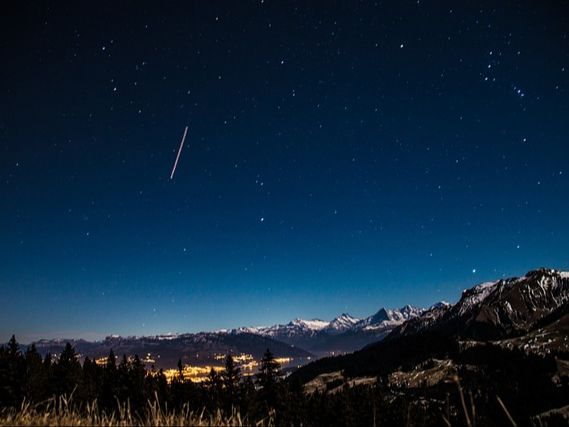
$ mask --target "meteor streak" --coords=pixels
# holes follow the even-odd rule
[[[179,148],[174,164],[172,170],[170,178],[172,181],[178,162],[184,143],[187,134],[188,128],[186,125],[183,135]]]

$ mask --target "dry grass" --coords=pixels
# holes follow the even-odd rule
[[[450,378],[450,381],[454,382],[457,386],[462,411],[465,421],[465,425],[468,427],[476,427],[476,409],[473,396],[471,392],[468,393],[469,399],[469,405],[467,405],[459,377],[455,375]],[[496,394],[496,399],[507,420],[509,425],[513,427],[517,427],[517,425],[502,399]],[[445,415],[442,415],[443,424],[447,427],[451,427],[450,418],[449,414]]]
[[[96,401],[84,406],[75,405],[72,395],[70,397],[62,396],[58,398],[53,398],[41,404],[33,405],[24,401],[19,410],[9,409],[0,410],[0,426],[24,425],[29,426],[243,426],[247,425],[264,426],[274,426],[274,413],[264,419],[257,422],[252,422],[246,418],[242,418],[238,411],[234,410],[231,414],[225,414],[218,410],[215,414],[206,414],[204,410],[197,412],[191,411],[187,404],[178,411],[168,410],[168,407],[161,406],[157,398],[148,402],[145,413],[141,416],[132,413],[128,402],[118,405],[119,409],[111,414],[99,409]]]

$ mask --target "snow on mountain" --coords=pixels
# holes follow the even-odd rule
[[[400,309],[401,314],[404,316],[405,320],[407,320],[410,318],[420,316],[424,311],[424,309],[409,305],[407,305]]]
[[[476,310],[477,312],[482,305],[487,312],[490,306],[497,314],[499,311],[516,312],[518,316],[520,312],[549,311],[565,303],[569,298],[569,293],[567,287],[567,279],[569,279],[569,273],[555,270],[542,268],[532,271],[521,277],[505,279],[492,282],[486,282],[464,291],[460,300],[452,309],[459,317]]]
[[[306,320],[300,319],[296,319],[286,324],[279,324],[267,327],[242,327],[234,330],[236,333],[245,332],[268,336],[278,339],[282,339],[298,337],[309,337],[319,334],[337,335],[347,332],[358,332],[358,331],[383,333],[392,329],[410,319],[420,316],[425,310],[407,305],[399,309],[388,309],[382,308],[376,313],[368,317],[361,319],[354,317],[347,313],[343,313],[329,322],[318,319]]]
[[[551,269],[541,268],[529,272],[522,277],[506,278],[493,282],[482,283],[463,292],[459,301],[453,305],[442,303],[435,304],[419,317],[408,320],[393,330],[382,340],[378,340],[356,352],[336,359],[331,363],[329,359],[314,362],[310,367],[293,373],[293,380],[299,380],[305,383],[315,377],[332,371],[341,372],[345,375],[370,376],[401,370],[401,366],[409,366],[420,361],[430,361],[428,366],[432,368],[432,361],[443,357],[459,363],[468,363],[468,371],[491,384],[494,373],[502,375],[505,370],[516,372],[528,368],[527,358],[521,358],[521,353],[538,355],[541,360],[552,361],[551,375],[561,375],[562,369],[559,364],[568,348],[569,312],[569,274]],[[375,315],[387,322],[394,318],[395,314],[383,309]],[[487,361],[498,356],[502,365],[487,372],[488,366],[499,366]],[[540,371],[536,377],[536,386],[541,384],[545,375]],[[509,355],[508,350],[516,350]],[[478,384],[478,378],[472,384]],[[521,381],[525,384],[524,376]]]
[[[464,291],[461,299],[457,305],[459,315],[463,315],[465,313],[470,310],[475,306],[480,304],[492,292],[499,281],[495,281],[493,282],[486,282],[478,285],[470,289]]]
[[[453,305],[445,301],[441,301],[434,304],[427,309],[422,311],[418,316],[412,317],[407,321],[402,323],[393,329],[389,337],[391,338],[395,338],[399,336],[413,334],[426,329],[443,317],[453,306]]]
[[[371,325],[376,325],[380,324],[384,322],[393,320],[393,314],[392,310],[388,310],[382,307],[377,313],[362,320],[360,324],[363,327]]]
[[[407,305],[399,309],[389,309],[381,308],[378,312],[373,315],[361,320],[356,326],[357,328],[370,331],[373,330],[385,330],[392,329],[410,319],[418,317],[426,310],[408,305]]]
[[[347,331],[353,329],[358,323],[361,320],[346,313],[343,313],[339,316],[338,316],[328,323],[324,329],[328,332],[335,333],[339,333]]]
[[[228,333],[234,332],[235,333],[242,333],[261,334],[267,328],[263,326],[259,326],[257,327],[241,327],[230,330],[224,329],[219,331],[219,332]]]
[[[178,333],[169,332],[169,333],[158,335],[157,334],[154,338],[157,340],[162,341],[170,341],[176,339],[181,335]]]
[[[328,326],[330,324],[327,322],[319,319],[305,320],[300,319],[296,319],[291,322],[292,323],[308,330],[315,330],[313,331],[321,330]]]
[[[312,335],[321,330],[329,326],[330,322],[323,321],[319,319],[304,320],[297,318],[286,324],[279,324],[270,326],[242,327],[235,329],[231,332],[240,333],[250,333],[272,337],[279,339],[301,335]]]
[[[441,301],[432,305],[428,310],[444,308],[448,308],[452,306],[452,304],[446,301]]]
[[[540,319],[558,309],[569,302],[569,276],[562,272],[551,269],[542,268],[528,272],[525,276],[504,279],[494,282],[483,283],[463,292],[462,296],[458,303],[450,309],[443,323],[447,323],[455,330],[459,329],[464,336],[477,339],[496,339],[515,334],[524,334]]]

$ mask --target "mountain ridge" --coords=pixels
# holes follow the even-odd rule
[[[313,362],[293,373],[293,378],[304,383],[325,372],[342,371],[348,376],[385,375],[396,369],[409,369],[431,358],[461,360],[466,352],[491,352],[493,348],[551,355],[552,354],[569,354],[569,342],[566,338],[567,312],[569,308],[569,273],[545,268],[530,271],[523,276],[482,283],[464,291],[456,304],[435,304],[420,315],[396,327],[383,340],[369,345],[353,353],[337,357],[329,357]],[[537,340],[541,340],[538,345],[533,345]]]
[[[451,335],[459,331],[462,337],[468,339],[504,339],[525,332],[537,321],[569,300],[563,284],[569,281],[569,272],[540,268],[529,272],[522,276],[481,283],[463,291],[459,300],[454,305],[441,301],[426,309],[406,305],[398,309],[381,308],[369,317],[357,318],[343,312],[330,321],[315,319],[308,320],[297,318],[285,324],[278,324],[266,327],[244,327],[208,332],[186,333],[170,333],[138,337],[130,336],[111,335],[99,341],[89,341],[82,339],[69,339],[39,340],[34,343],[40,351],[53,353],[67,342],[77,346],[80,352],[100,356],[111,348],[141,351],[151,346],[154,350],[161,348],[170,355],[168,360],[174,357],[173,351],[175,347],[190,360],[189,349],[196,354],[203,350],[206,358],[212,356],[213,350],[251,353],[259,351],[259,343],[263,342],[278,354],[304,358],[343,354],[372,347],[384,340],[388,342],[403,336],[412,336],[436,326],[438,335]]]
[[[40,351],[44,349],[54,349],[69,342],[83,352],[100,356],[102,348],[109,350],[114,345],[119,348],[128,342],[131,348],[145,347],[150,342],[164,346],[173,341],[191,341],[202,340],[205,344],[215,337],[238,335],[254,335],[308,352],[306,358],[315,354],[319,356],[349,352],[381,339],[390,331],[404,322],[419,315],[425,310],[407,305],[399,309],[392,309],[380,308],[375,314],[362,318],[357,318],[343,312],[330,321],[315,319],[308,320],[297,318],[285,324],[276,324],[268,327],[252,326],[192,333],[171,333],[142,336],[132,336],[110,335],[101,340],[91,341],[80,339],[44,339],[33,342]],[[136,341],[141,345],[133,345]],[[280,344],[273,344],[274,348]]]
[[[354,351],[364,346],[382,339],[392,330],[406,321],[419,316],[425,310],[410,305],[406,305],[399,309],[392,309],[380,308],[375,314],[362,318],[356,318],[347,313],[341,313],[329,322],[318,319],[307,320],[297,319],[285,324],[279,324],[267,327],[246,327],[238,328],[228,331],[236,333],[248,332],[270,337],[294,346],[302,348],[319,356],[344,353]]]

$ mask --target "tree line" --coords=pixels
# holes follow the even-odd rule
[[[405,410],[399,405],[391,405],[388,410],[377,387],[352,387],[332,395],[317,392],[309,395],[305,394],[300,383],[285,381],[280,366],[269,349],[265,352],[255,376],[243,376],[230,354],[226,356],[224,369],[218,373],[212,369],[204,382],[193,382],[184,376],[182,362],[178,361],[178,375],[169,383],[161,370],[156,371],[148,370],[138,356],[127,358],[125,354],[119,358],[111,350],[104,364],[100,365],[86,356],[82,365],[74,348],[68,342],[57,359],[48,354],[42,358],[33,343],[23,353],[13,335],[8,344],[0,347],[0,414],[2,408],[19,408],[24,400],[40,405],[52,397],[73,395],[73,401],[85,406],[96,400],[99,410],[111,413],[127,402],[133,413],[142,415],[150,402],[157,400],[170,409],[181,410],[185,405],[193,411],[214,414],[220,410],[225,414],[239,413],[242,419],[246,419],[252,424],[271,415],[277,425],[371,425],[379,414],[406,414]]]
[[[144,411],[149,401],[156,399],[172,408],[181,408],[183,404],[189,402],[194,409],[214,412],[220,409],[227,413],[237,410],[241,413],[265,415],[274,409],[282,409],[284,390],[280,366],[268,348],[265,353],[256,376],[242,376],[240,370],[230,354],[226,355],[224,371],[218,372],[212,369],[204,382],[193,382],[184,376],[182,361],[178,360],[178,374],[169,384],[161,368],[157,371],[147,369],[138,355],[128,359],[125,354],[119,359],[111,350],[103,366],[86,356],[82,365],[74,348],[68,342],[57,359],[48,354],[42,358],[33,343],[23,353],[13,335],[7,345],[0,347],[0,406],[17,408],[25,400],[38,404],[54,396],[71,395],[77,401],[87,403],[96,400],[101,410],[109,411],[118,410],[118,405],[127,402],[133,412]]]
[[[74,402],[84,407],[96,401],[98,409],[107,413],[118,412],[127,403],[132,413],[142,417],[151,402],[158,401],[172,410],[187,408],[195,412],[232,414],[237,413],[250,424],[265,419],[271,414],[276,425],[441,425],[443,417],[460,426],[463,421],[461,402],[455,384],[443,382],[436,386],[402,389],[389,384],[386,372],[379,372],[374,385],[349,385],[346,377],[326,384],[325,389],[306,394],[302,382],[293,376],[285,380],[279,365],[269,350],[265,352],[255,376],[243,376],[230,354],[226,356],[224,369],[219,372],[212,370],[204,382],[193,382],[184,376],[182,362],[178,361],[178,375],[169,383],[162,371],[148,370],[138,356],[117,358],[112,350],[102,365],[87,357],[82,364],[74,348],[68,343],[56,359],[47,354],[43,359],[33,344],[23,352],[13,335],[8,344],[0,347],[0,417],[4,408],[18,408],[25,401],[41,405],[52,397],[73,395]],[[564,406],[569,386],[566,375],[554,384],[549,379],[553,368],[549,359],[537,360],[521,353],[490,347],[481,349],[473,349],[461,354],[457,361],[467,367],[458,372],[464,388],[474,391],[469,395],[480,425],[500,425],[504,415],[494,400],[498,394],[507,400],[512,413],[523,419],[552,407]]]

